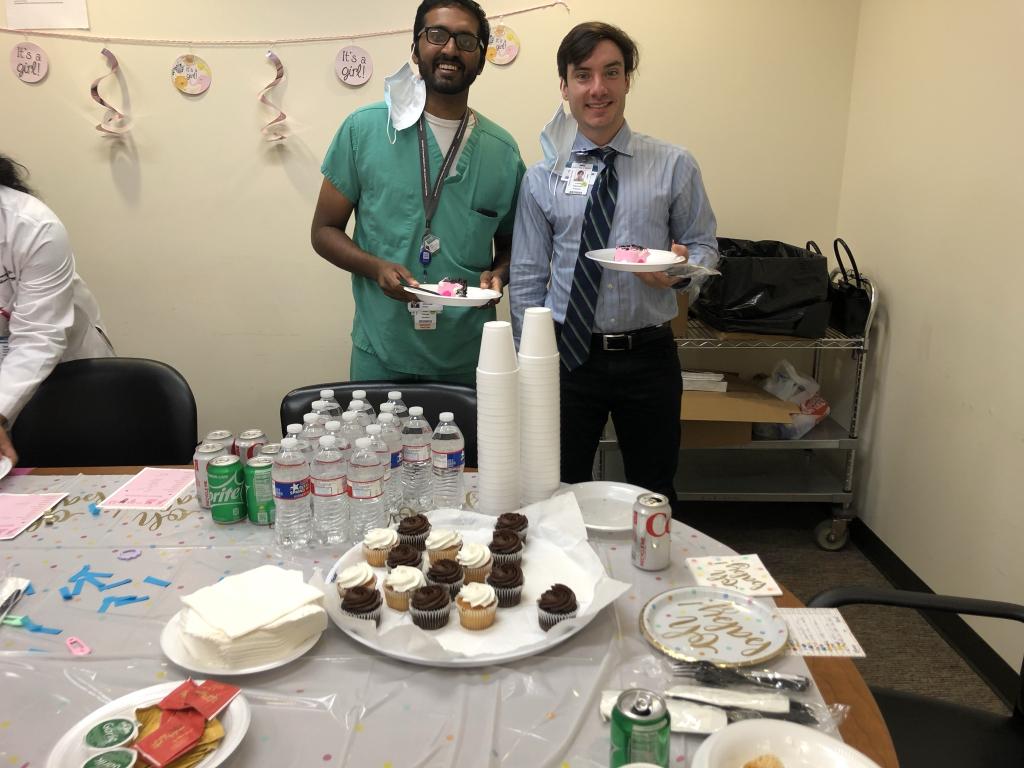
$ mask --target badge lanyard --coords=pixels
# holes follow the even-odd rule
[[[468,108],[458,126],[451,145],[444,157],[442,165],[434,185],[431,190],[429,175],[429,163],[425,117],[421,114],[417,124],[419,142],[423,205],[425,217],[425,226],[420,250],[419,259],[424,271],[424,276],[433,256],[441,247],[440,239],[431,233],[431,223],[439,202],[444,182],[450,171],[466,131],[470,113]]]

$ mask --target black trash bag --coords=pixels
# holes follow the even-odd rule
[[[801,336],[807,338],[825,337],[830,315],[828,270],[826,257],[799,247],[777,241],[752,241],[718,237],[721,259],[717,267],[722,275],[710,277],[702,289],[696,304],[697,314],[711,326],[723,331]]]

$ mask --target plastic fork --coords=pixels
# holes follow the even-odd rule
[[[672,667],[675,676],[691,678],[703,684],[725,687],[732,685],[753,685],[766,688],[798,692],[806,691],[809,686],[809,679],[801,675],[775,672],[768,670],[756,670],[723,668],[705,661],[695,662],[673,662]]]

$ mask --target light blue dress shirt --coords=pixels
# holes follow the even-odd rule
[[[619,153],[613,162],[618,176],[618,193],[608,247],[635,243],[651,249],[669,250],[672,242],[687,245],[691,263],[714,268],[718,261],[716,223],[696,161],[687,150],[641,134],[633,134],[626,123],[608,145]],[[554,322],[563,323],[578,254],[588,195],[566,195],[560,168],[551,172],[542,161],[528,169],[522,181],[514,230],[509,291],[514,335],[518,343],[525,309],[539,305],[552,309]],[[635,274],[604,269],[594,323],[594,333],[617,333],[663,324],[678,315],[676,291],[646,286]],[[585,154],[597,146],[578,132],[569,162],[584,162],[604,168],[598,157]]]

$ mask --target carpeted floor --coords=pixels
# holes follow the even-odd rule
[[[827,516],[827,507],[809,504],[687,503],[683,521],[744,554],[757,553],[776,579],[805,602],[818,592],[832,587],[849,585],[890,586],[884,577],[852,543],[839,552],[827,552],[818,548],[813,539],[813,527]],[[874,606],[849,606],[841,611],[868,655],[855,661],[867,683],[926,695],[1006,714],[1009,710],[994,693],[946,643],[916,611]]]

